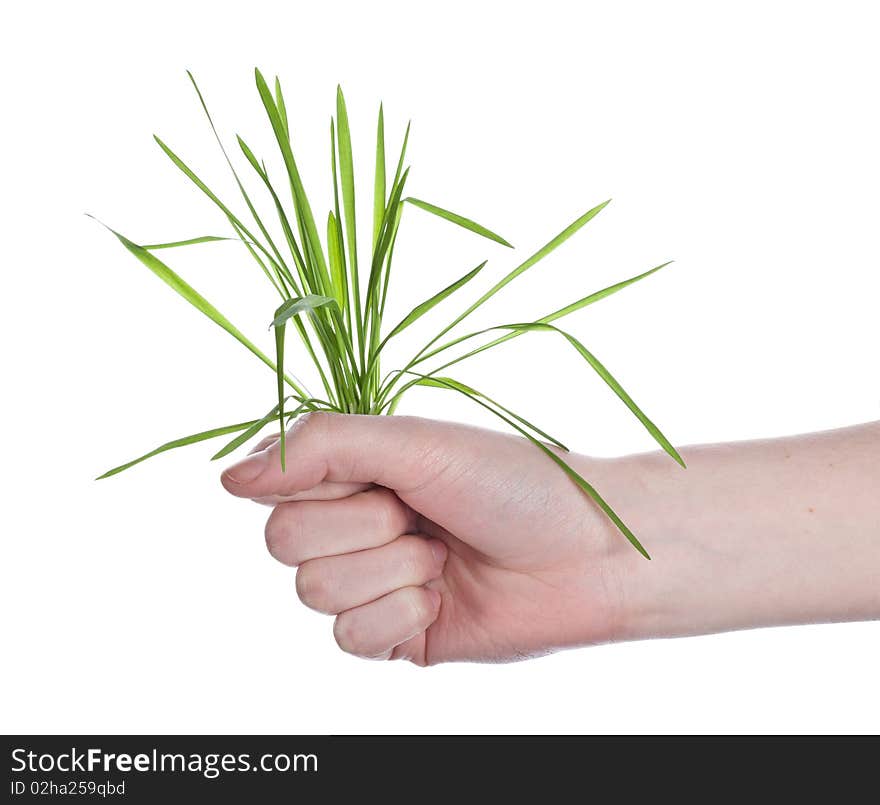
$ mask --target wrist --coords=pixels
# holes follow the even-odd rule
[[[692,618],[688,600],[688,577],[708,573],[708,557],[689,532],[701,533],[696,512],[685,510],[691,497],[680,482],[686,472],[661,452],[608,459],[597,459],[585,456],[568,456],[571,465],[591,483],[639,539],[651,556],[650,561],[639,553],[606,515],[596,506],[591,507],[591,516],[584,518],[583,500],[579,500],[570,520],[578,533],[586,558],[574,587],[582,590],[586,599],[578,609],[584,613],[567,645],[588,645],[704,631]],[[703,570],[693,567],[696,558],[703,555]],[[597,609],[603,613],[598,624],[595,616]]]
[[[619,641],[702,634],[761,625],[780,614],[766,594],[766,551],[761,548],[762,533],[739,519],[738,492],[727,485],[736,481],[727,474],[727,458],[724,449],[698,447],[687,451],[688,470],[684,470],[660,452],[628,456],[601,462],[594,477],[601,493],[643,543],[652,558],[647,561],[626,542],[611,522],[605,522],[600,539],[609,546],[607,575],[615,580],[616,606],[610,640]]]
[[[662,453],[648,453],[601,461],[593,476],[600,492],[640,540],[651,556],[649,561],[635,551],[611,522],[604,517],[599,534],[607,559],[607,576],[612,579],[615,596],[610,641],[624,641],[705,632],[712,628],[702,620],[702,609],[695,600],[695,578],[706,580],[712,576],[712,552],[699,542],[706,532],[683,477],[687,473]]]

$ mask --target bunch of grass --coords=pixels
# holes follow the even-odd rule
[[[240,135],[236,140],[245,162],[270,199],[277,215],[275,237],[259,215],[244,183],[218,133],[195,79],[188,74],[212,131],[235,180],[251,222],[246,224],[159,136],[154,139],[166,155],[221,212],[233,231],[228,237],[202,236],[180,241],[141,245],[110,229],[124,247],[181,296],[237,340],[275,373],[276,401],[261,417],[176,439],[101,475],[108,478],[159,453],[212,438],[237,434],[212,457],[225,457],[275,421],[284,429],[300,412],[321,411],[376,415],[393,414],[407,391],[415,386],[430,386],[463,395],[501,419],[547,455],[596,503],[637,550],[649,559],[644,547],[593,486],[565,462],[566,445],[495,400],[445,373],[452,366],[527,333],[548,332],[567,342],[622,401],[668,454],[684,467],[678,452],[599,360],[577,338],[552,323],[658,272],[668,262],[581,298],[532,321],[506,323],[453,336],[451,332],[510,283],[532,268],[599,214],[609,201],[593,206],[500,279],[448,323],[401,367],[383,374],[380,367],[384,347],[441,302],[461,290],[487,266],[485,260],[419,304],[391,328],[386,326],[385,315],[395,245],[405,204],[422,210],[505,247],[513,248],[506,239],[464,216],[404,194],[409,172],[405,159],[410,127],[406,128],[390,182],[387,168],[383,110],[380,104],[377,127],[372,220],[369,230],[359,232],[355,214],[355,180],[349,120],[341,87],[337,89],[336,114],[329,126],[333,208],[328,212],[323,241],[293,153],[287,108],[279,79],[271,89],[259,70],[255,71],[256,87],[282,157],[290,196],[288,208],[267,169]],[[155,255],[158,251],[220,240],[240,241],[281,299],[270,322],[275,336],[275,360],[266,355],[211,303]],[[316,396],[302,382],[285,371],[285,348],[288,325],[292,326],[318,373],[322,390]],[[359,262],[358,235],[371,243],[368,262]],[[284,469],[286,459],[283,439],[279,458]]]

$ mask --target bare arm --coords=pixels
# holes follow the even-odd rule
[[[880,618],[880,422],[832,431],[770,440],[691,447],[683,453],[689,469],[682,473],[655,454],[623,458],[607,465],[604,478],[608,492],[630,516],[631,524],[654,547],[655,560],[648,566],[628,560],[625,581],[627,618],[619,638],[693,634],[770,625]]]

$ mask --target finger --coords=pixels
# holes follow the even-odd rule
[[[448,551],[442,541],[414,535],[405,535],[384,546],[339,556],[325,557],[310,560],[300,565],[296,577],[297,592],[302,602],[312,609],[329,614],[335,614],[373,601],[399,588],[421,585],[441,575]]]
[[[340,555],[382,546],[415,529],[416,515],[389,490],[376,488],[340,500],[291,502],[278,505],[269,517],[265,530],[266,544],[271,555],[286,565],[295,566],[316,558]]]
[[[376,484],[400,491],[422,489],[452,464],[465,468],[476,463],[479,457],[470,428],[409,417],[345,415],[314,412],[299,418],[286,436],[286,473],[280,467],[280,442],[248,457],[225,471],[222,477],[223,486],[231,493],[242,497],[263,498],[276,495],[287,496],[313,489],[323,482]]]
[[[336,483],[327,481],[320,483],[314,488],[289,495],[271,495],[253,498],[254,501],[265,505],[276,506],[283,503],[298,501],[313,500],[321,501],[342,499],[372,488],[373,484],[359,483]]]
[[[389,659],[396,647],[424,632],[437,618],[441,604],[441,596],[439,592],[422,587],[408,587],[394,591],[371,603],[343,612],[337,616],[334,625],[334,636],[341,650],[364,658]]]

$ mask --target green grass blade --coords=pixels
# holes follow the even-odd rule
[[[384,340],[383,344],[415,322],[431,309],[468,283],[477,276],[487,263],[487,260],[483,262],[448,286],[416,306],[395,326]]]
[[[388,266],[386,262],[391,244],[396,235],[395,223],[399,221],[397,213],[401,205],[401,197],[409,172],[408,167],[393,187],[381,222],[379,240],[372,256],[371,267],[364,302],[364,331],[368,345],[367,356],[367,367],[362,376],[361,396],[365,413],[373,407],[371,403],[375,398],[378,389],[379,357],[381,318],[380,309],[383,290],[383,278],[387,279]]]
[[[285,103],[279,78],[276,75],[275,82],[275,101],[277,110],[287,137],[289,138],[289,130],[288,117]]]
[[[211,457],[212,461],[222,458],[229,454],[258,434],[263,428],[275,419],[278,411],[277,403],[269,412],[260,419],[255,421],[245,430],[228,443],[219,451]],[[329,408],[329,403],[310,398],[302,401],[295,409],[284,414],[288,421],[307,408],[313,409],[319,404]],[[284,433],[285,429],[283,425],[280,432]],[[289,395],[286,399],[290,399]]]
[[[526,260],[513,269],[494,285],[430,341],[414,358],[407,367],[414,366],[430,347],[502,289],[561,245],[603,210],[611,202],[608,200],[586,212],[539,249]]]
[[[303,287],[309,287],[312,281],[308,276],[302,253],[296,240],[286,213],[265,169],[261,164],[243,138],[237,135],[237,139],[240,149],[251,166],[261,179],[271,196],[299,277]],[[289,281],[295,293],[299,296],[300,292],[294,279],[290,276]]]
[[[346,274],[343,256],[340,245],[340,234],[337,221],[332,211],[328,215],[327,229],[328,259],[330,267],[330,273],[333,291],[341,312],[345,313],[346,299]]]
[[[122,472],[150,458],[167,451],[221,436],[247,429],[254,425],[259,420],[252,420],[245,422],[212,429],[170,441],[133,460],[109,470],[99,476],[96,480],[103,479]]]
[[[218,146],[233,176],[242,197],[254,221],[274,254],[274,259],[271,254],[266,255],[269,259],[278,280],[282,285],[286,285],[286,279],[290,277],[290,273],[282,256],[254,206],[231,160],[219,134],[201,91],[192,73],[187,71],[188,76],[196,93]]]
[[[385,138],[384,131],[384,115],[383,106],[380,102],[377,127],[376,155],[374,189],[373,232],[373,249],[375,252],[385,212],[386,198]]]
[[[278,403],[277,407],[281,434],[280,459],[282,472],[286,472],[286,441],[284,438],[284,381],[283,370],[285,333],[286,327],[284,323],[275,324],[276,363],[277,369],[276,375],[277,377],[277,383]]]
[[[403,204],[398,204],[394,219],[392,226],[392,233],[385,266],[385,270],[382,281],[382,292],[379,311],[380,320],[384,316],[385,306],[390,279],[392,260],[403,209]]]
[[[154,134],[154,139],[163,151],[181,172],[219,208],[239,235],[243,235],[242,240],[255,258],[266,276],[283,297],[283,291],[266,267],[253,250],[253,246],[257,248],[272,262],[272,257],[266,249],[240,220],[173,150],[162,141],[158,136]]]
[[[102,223],[122,244],[148,268],[193,306],[231,335],[275,372],[276,364],[238,330],[225,316],[196,290],[159,259],[139,245]],[[288,377],[287,382],[302,396],[306,396],[305,391]]]
[[[406,169],[397,184],[393,189],[381,225],[381,235],[376,249],[371,261],[371,266],[366,293],[364,299],[364,307],[373,317],[373,324],[377,323],[379,304],[380,283],[382,275],[382,269],[393,234],[393,223],[396,212],[401,202],[401,197],[410,169]],[[367,322],[365,318],[365,330]]]
[[[510,248],[514,248],[506,239],[477,223],[463,216],[432,204],[409,196],[405,201],[415,206],[466,229],[474,233],[505,246]]]
[[[667,261],[645,272],[612,285],[593,293],[538,319],[542,323],[549,323],[579,310],[589,305],[608,297],[633,284],[653,274],[670,265],[674,261]]]
[[[280,149],[289,177],[295,209],[300,227],[305,259],[313,261],[315,273],[313,286],[308,290],[315,291],[319,290],[321,281],[326,280],[329,284],[329,279],[326,275],[326,266],[314,218],[291,148],[289,134],[279,112],[272,94],[260,71],[256,68],[255,73],[256,85]]]
[[[315,312],[318,308],[335,303],[333,299],[316,295],[309,295],[304,297],[289,299],[276,310],[274,318],[270,326],[275,328],[276,358],[279,406],[278,417],[283,428],[284,406],[283,369],[285,327],[288,320],[306,311]],[[332,359],[337,344],[330,342],[323,330],[321,321],[316,316],[314,323],[327,355],[331,373],[338,367]],[[331,390],[320,364],[315,355],[311,353],[314,362],[320,373],[326,389],[332,398]],[[282,445],[281,452],[282,471],[286,471],[285,445]],[[334,378],[338,387],[346,385],[338,378]]]
[[[142,248],[151,251],[210,242],[236,240],[233,238],[207,235],[189,239],[164,243],[150,244],[143,245]]]
[[[392,186],[396,185],[399,181],[402,174],[405,157],[411,126],[411,121],[409,121],[406,128],[400,152]]]
[[[273,200],[302,285],[306,289],[318,286],[322,288],[326,283],[328,292],[333,292],[334,279],[328,276],[326,282],[322,279],[317,279],[309,264],[304,260],[283,207],[263,165],[259,162],[243,139],[239,136],[238,141],[244,155],[263,181]],[[336,333],[330,333],[329,323],[318,318],[310,320],[321,347],[329,363],[333,363],[334,355],[330,341],[338,342],[347,337],[347,330],[343,329]],[[320,374],[321,380],[328,395],[332,396],[323,367],[317,356],[303,324],[297,319],[295,323],[297,331]],[[296,297],[303,295],[292,276],[289,281]],[[337,372],[338,368],[331,365],[330,372]],[[346,295],[343,291],[343,303]]]
[[[177,154],[157,135],[154,135],[154,139],[159,146],[167,156],[210,200],[214,202],[229,219],[233,221],[256,243],[256,239],[252,237],[250,233],[237,217]]]
[[[337,86],[337,140],[339,155],[339,167],[344,216],[344,226],[346,237],[346,248],[349,262],[350,284],[353,294],[358,348],[360,352],[361,368],[364,368],[365,333],[361,305],[360,287],[357,254],[357,241],[355,211],[355,194],[354,173],[350,129],[346,106],[341,87]]]
[[[333,212],[336,224],[337,234],[337,248],[344,269],[346,263],[346,257],[342,231],[343,223],[339,198],[339,181],[337,165],[337,149],[336,144],[335,121],[331,115],[330,125],[331,171],[333,186],[334,207]],[[353,340],[351,309],[353,305],[349,302],[349,286],[347,272],[344,271],[343,276],[345,291],[344,315],[347,329]]]
[[[416,385],[443,388],[451,388],[471,396],[480,397],[515,419],[554,445],[566,452],[570,452],[567,446],[535,425],[493,399],[471,387],[449,377],[431,376],[424,376],[416,382]]]
[[[574,302],[536,320],[540,323],[550,323],[610,296],[670,265],[673,261],[668,261],[645,272],[592,293]],[[523,331],[507,333],[457,358],[453,363],[459,362],[521,335]],[[416,363],[420,363],[460,343],[483,334],[485,330],[475,332],[460,336],[422,355]]]
[[[289,299],[277,309],[273,320],[271,326],[276,328],[283,325],[291,318],[303,312],[316,310],[316,309],[327,305],[334,304],[335,300],[329,297],[317,295],[309,295],[302,297]]]
[[[603,210],[611,202],[609,200],[593,208],[577,219],[527,259],[507,274],[478,300],[458,319],[456,323],[475,310],[504,287],[540,261],[561,245]]]
[[[269,413],[257,420],[253,420],[249,427],[238,435],[212,456],[210,461],[215,461],[228,455],[255,436],[267,425],[276,418],[278,407],[276,403]]]
[[[683,467],[687,466],[678,452],[660,430],[644,413],[603,364],[574,336],[550,324],[536,322],[530,323],[504,325],[503,328],[526,331],[542,330],[556,333],[563,336],[577,351],[603,380],[625,404],[662,448],[666,452]]]
[[[544,316],[533,323],[513,326],[507,325],[486,328],[458,337],[423,355],[409,364],[408,369],[462,342],[499,329],[510,331],[504,335],[452,359],[432,370],[431,374],[435,374],[505,342],[585,307],[609,296],[651,275],[673,262],[668,261],[645,272],[600,290]],[[665,451],[684,467],[683,461],[663,434],[657,429],[657,435],[651,433]],[[379,408],[384,409],[390,404],[386,401],[396,380],[392,377],[393,381],[384,387],[380,394]],[[390,402],[395,407],[401,397],[416,381],[408,381],[403,387],[396,391]],[[656,428],[646,416],[645,418],[652,428]],[[406,372],[396,372],[397,378]]]
[[[565,461],[545,445],[518,427],[517,429],[539,448],[567,474],[571,480],[589,496],[633,546],[645,559],[650,560],[650,555],[635,535],[594,487],[578,473]]]
[[[503,420],[540,449],[563,470],[574,483],[592,499],[640,554],[650,561],[651,557],[635,535],[602,497],[597,490],[549,447],[541,441],[537,439],[522,427],[477,397],[473,397],[461,389],[451,385],[448,387],[463,394],[472,400]]]

